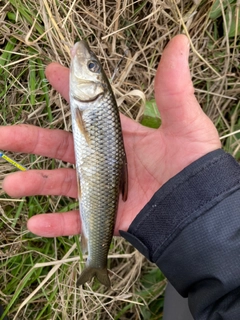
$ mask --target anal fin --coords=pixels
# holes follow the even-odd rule
[[[82,253],[83,253],[85,254],[88,250],[88,240],[84,233],[84,232],[82,229],[81,236],[81,247]]]

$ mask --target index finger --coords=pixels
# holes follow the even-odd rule
[[[30,125],[20,124],[21,125],[8,126],[4,126],[0,127],[0,149],[9,151],[27,153],[35,154],[48,157],[53,158],[59,159],[68,162],[73,163],[75,162],[73,141],[72,134],[68,132],[62,130],[56,129],[46,129]]]
[[[62,96],[65,99],[69,102],[69,72],[70,72],[68,68],[61,65],[58,63],[54,62],[49,64],[46,68],[45,73],[46,77],[54,89],[58,91]]]

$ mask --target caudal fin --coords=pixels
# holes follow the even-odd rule
[[[83,285],[85,282],[89,281],[94,277],[96,277],[100,283],[106,286],[106,287],[110,287],[111,285],[107,270],[107,268],[103,269],[94,268],[89,266],[84,269],[77,281],[77,286]]]

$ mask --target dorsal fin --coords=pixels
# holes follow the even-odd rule
[[[124,151],[123,160],[122,172],[120,188],[122,195],[122,200],[125,202],[127,200],[128,194],[128,171],[127,160],[125,152]]]

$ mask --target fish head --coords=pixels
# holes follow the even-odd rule
[[[71,59],[70,76],[70,94],[73,98],[82,102],[89,102],[94,101],[100,96],[104,93],[107,88],[105,76],[100,63],[97,57],[91,50],[88,45],[86,41],[83,40],[76,43],[75,44],[71,51],[72,61]]]

